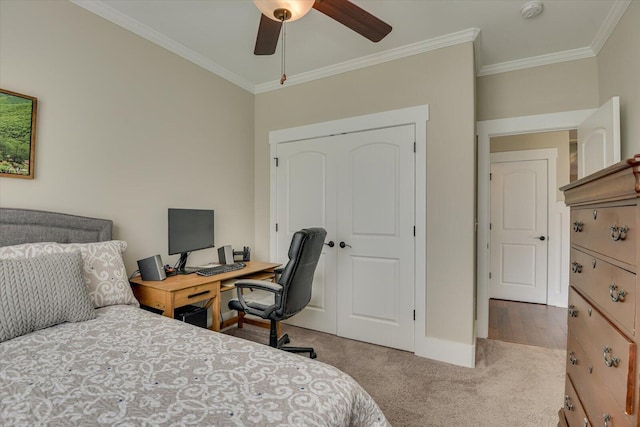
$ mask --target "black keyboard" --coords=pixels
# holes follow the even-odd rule
[[[217,266],[205,268],[199,270],[195,273],[202,276],[210,276],[229,272],[241,269],[247,266],[241,262],[230,264],[225,264]]]

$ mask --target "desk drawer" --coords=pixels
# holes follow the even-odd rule
[[[572,209],[571,213],[572,233],[572,243],[631,265],[636,265],[636,206],[619,206],[621,207]]]
[[[569,304],[575,309],[569,316],[568,324],[570,333],[581,346],[593,367],[593,372],[609,390],[619,406],[631,415],[634,411],[635,367],[635,344],[621,333],[594,307],[574,290],[570,287],[569,298]]]
[[[575,249],[571,249],[570,259],[571,264],[570,275],[571,283],[595,301],[601,310],[608,314],[622,328],[631,335],[635,335],[636,289],[636,275],[632,273]]]
[[[206,284],[200,285],[180,290],[175,292],[175,308],[196,302],[211,299],[216,297],[217,291],[219,285],[218,281]]]

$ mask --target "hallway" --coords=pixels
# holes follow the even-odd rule
[[[489,303],[489,331],[488,338],[503,341],[512,342],[547,348],[566,349],[567,331],[567,309],[563,308],[538,304],[525,303],[503,300],[491,299]]]

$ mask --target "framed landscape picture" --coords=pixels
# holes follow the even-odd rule
[[[36,126],[37,98],[5,90],[0,89],[0,178],[5,177],[29,179],[34,179],[34,163]]]

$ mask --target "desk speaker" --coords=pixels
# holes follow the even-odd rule
[[[232,246],[228,245],[226,245],[219,248],[218,249],[218,262],[221,264],[232,264],[234,263],[234,259]]]
[[[166,276],[163,264],[160,255],[156,255],[151,257],[140,260],[137,261],[140,273],[142,280],[149,281],[160,281],[165,280]]]

